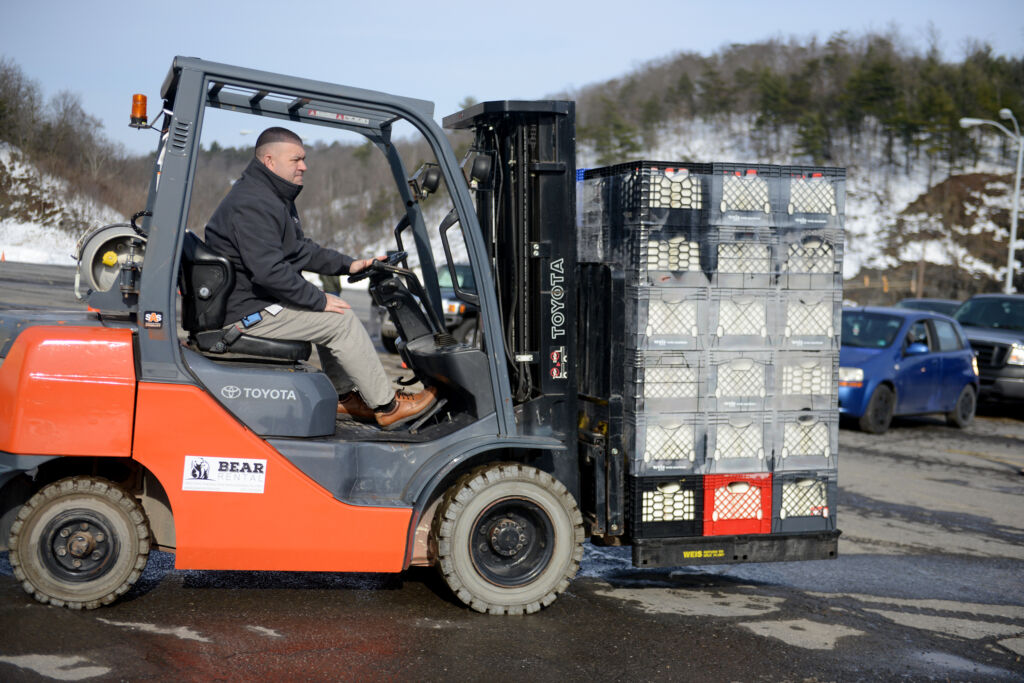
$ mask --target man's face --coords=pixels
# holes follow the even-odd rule
[[[281,178],[297,185],[303,185],[303,175],[307,167],[305,161],[306,154],[302,145],[289,142],[278,142],[269,144],[261,159],[266,167]]]

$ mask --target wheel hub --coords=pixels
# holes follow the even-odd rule
[[[117,553],[117,544],[111,537],[106,520],[91,511],[71,511],[51,521],[43,538],[45,545],[40,547],[40,554],[45,564],[58,575],[68,580],[83,581],[94,579],[108,571]]]
[[[470,553],[472,561],[482,577],[493,584],[506,587],[519,586],[530,583],[546,568],[553,551],[554,530],[551,520],[545,510],[533,501],[523,498],[511,497],[496,501],[480,513],[472,526]]]
[[[493,526],[490,533],[490,540],[491,546],[498,554],[508,557],[514,556],[523,549],[528,540],[523,526],[513,519],[506,518],[500,521]]]

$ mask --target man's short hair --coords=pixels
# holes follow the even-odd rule
[[[302,139],[296,134],[290,130],[282,127],[272,127],[263,131],[257,139],[254,152],[257,158],[262,157],[265,146],[273,143],[286,142],[302,145]]]

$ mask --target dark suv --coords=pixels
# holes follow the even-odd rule
[[[977,355],[980,374],[980,398],[1024,400],[1024,295],[994,294],[984,294],[971,297],[952,315],[961,325]]]

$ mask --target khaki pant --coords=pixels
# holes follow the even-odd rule
[[[262,311],[263,320],[241,331],[248,335],[276,339],[309,341],[315,344],[324,370],[340,395],[356,389],[370,407],[386,406],[393,398],[394,390],[382,366],[370,337],[354,312],[339,313],[283,308],[275,315]]]

